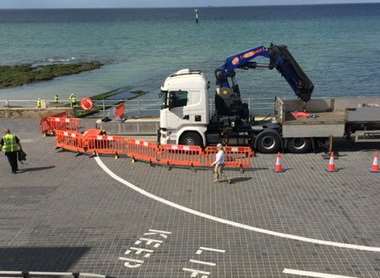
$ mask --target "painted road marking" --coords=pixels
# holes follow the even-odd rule
[[[200,274],[200,278],[206,278],[212,273],[208,271],[205,271],[209,269],[198,270],[200,269],[186,268],[181,269],[186,272],[190,272],[192,278],[198,277]],[[225,253],[225,250],[217,249],[206,247],[201,247],[194,253],[197,255],[201,255],[203,251],[205,251],[217,253]],[[195,264],[211,267],[215,267],[216,263],[205,261],[198,260],[194,259],[190,259],[189,262]]]
[[[186,268],[181,269],[186,272],[190,272],[191,273],[191,277],[194,278],[200,276],[198,275],[203,275],[199,277],[203,278],[207,278],[211,273],[206,271],[202,271],[194,269]]]
[[[312,277],[319,278],[357,278],[359,277],[345,276],[333,274],[329,274],[316,272],[297,270],[293,269],[289,269],[285,268],[282,273],[295,275],[302,276]]]
[[[119,260],[123,261],[127,261],[124,264],[125,267],[130,268],[137,268],[141,266],[144,262],[145,261],[139,260],[123,257],[119,257]],[[130,263],[135,263],[133,264]]]
[[[223,253],[227,252],[225,250],[212,248],[206,247],[200,247],[199,250],[197,250],[196,254],[198,255],[202,254],[202,251],[209,251],[214,252]]]
[[[149,231],[155,233],[159,233],[161,235],[165,235],[165,234],[169,235],[173,233],[170,232],[161,230],[149,229]],[[164,238],[168,238],[166,237],[168,236],[164,237]]]
[[[311,238],[278,232],[260,228],[236,222],[218,217],[195,210],[178,204],[148,192],[125,180],[114,173],[107,167],[99,157],[95,157],[95,160],[101,169],[109,175],[109,176],[133,190],[149,198],[166,205],[177,209],[190,214],[216,222],[246,230],[282,238],[290,239],[303,242],[327,246],[330,246],[355,250],[358,250],[372,252],[380,252],[380,247],[350,244],[346,243],[336,242]]]
[[[128,268],[139,268],[144,264],[144,260],[137,259],[133,257],[142,257],[146,259],[150,258],[153,253],[156,250],[139,247],[135,247],[131,246],[123,253],[133,258],[127,257],[119,257],[119,260],[124,262],[124,266]],[[133,243],[136,245],[143,245],[152,247],[156,249],[159,248],[164,241],[163,240],[141,237]],[[160,230],[150,229],[142,235],[147,236],[158,236],[165,239],[172,233],[170,232]]]
[[[216,263],[210,262],[201,261],[192,259],[190,259],[189,262],[193,263],[206,265],[209,266],[216,266]]]
[[[132,250],[137,252],[134,253],[138,255],[139,255],[143,253],[143,252],[147,253],[142,257],[147,258],[149,258],[154,251],[154,250],[142,248],[130,247],[129,250],[126,251],[125,254],[128,255],[132,253]]]

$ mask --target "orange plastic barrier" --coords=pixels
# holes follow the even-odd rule
[[[84,146],[84,152],[94,154],[113,155],[127,155],[127,138],[120,136],[96,135],[87,135],[89,134],[83,136]]]
[[[57,130],[55,131],[56,135],[56,148],[60,148],[74,152],[80,153],[84,153],[83,139],[82,134],[74,131],[67,131]]]
[[[42,119],[40,123],[41,132],[46,135],[55,135],[56,130],[73,131],[78,131],[79,129],[80,123],[80,119],[76,118],[58,117],[49,117]]]
[[[252,163],[252,159],[254,155],[254,153],[250,147],[228,147],[223,148],[225,149],[225,167],[232,168],[249,169],[253,167]],[[215,160],[215,156],[218,151],[216,147],[207,147],[204,153],[205,165],[209,165]]]
[[[161,145],[159,149],[160,149],[159,156],[159,164],[170,166],[179,166],[196,167],[200,167],[205,165],[202,165],[201,156],[203,155],[203,151],[201,147],[197,146],[175,145]]]
[[[67,112],[61,112],[63,113],[58,113],[54,115],[46,117],[41,118],[40,122],[41,130],[43,130],[42,126],[47,126],[48,124],[48,120],[46,120],[50,117],[69,118],[67,117],[69,117]]]
[[[129,139],[127,145],[127,153],[128,157],[132,158],[134,161],[137,160],[148,162],[152,164],[158,164],[159,162],[159,149],[157,144],[155,143],[149,142],[142,140]]]
[[[55,131],[50,128],[50,125],[47,119],[48,118],[43,118],[42,120],[41,118],[40,125],[40,129],[42,134],[47,135],[52,135]]]
[[[70,131],[56,130],[56,147],[75,152],[81,153],[105,155],[126,155],[134,160],[136,160],[148,162],[152,164],[157,164],[169,166],[192,167],[210,167],[215,158],[217,151],[216,147],[209,147],[204,150],[198,146],[170,145],[158,145],[152,142],[148,142],[141,140],[130,139],[122,136],[114,136],[104,135],[99,129],[91,129],[82,134],[75,131]],[[225,147],[225,166],[228,168],[240,168],[241,170],[252,168],[253,151],[248,147]]]

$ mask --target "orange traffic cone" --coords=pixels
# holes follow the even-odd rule
[[[327,170],[329,172],[335,172],[337,171],[334,158],[334,153],[332,152],[331,151]]]
[[[276,158],[275,167],[275,172],[277,173],[281,173],[285,171],[281,161],[282,157],[280,153],[278,153]]]
[[[372,173],[376,173],[380,172],[380,168],[379,163],[378,153],[376,151],[374,158],[373,157],[373,162],[371,167],[371,171]]]

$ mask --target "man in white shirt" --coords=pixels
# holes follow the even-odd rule
[[[217,152],[215,161],[211,164],[211,166],[215,166],[214,169],[214,182],[221,182],[222,180],[222,176],[228,181],[223,172],[225,156],[223,145],[219,143],[218,145],[217,143],[217,148],[218,152]]]

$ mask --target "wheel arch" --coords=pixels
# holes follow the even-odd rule
[[[199,127],[186,127],[188,128],[183,128],[178,131],[178,134],[176,140],[176,144],[179,144],[181,138],[185,133],[192,132],[196,133],[201,137],[203,146],[206,146],[207,144],[206,140],[206,136],[205,134],[207,130],[207,128]]]

